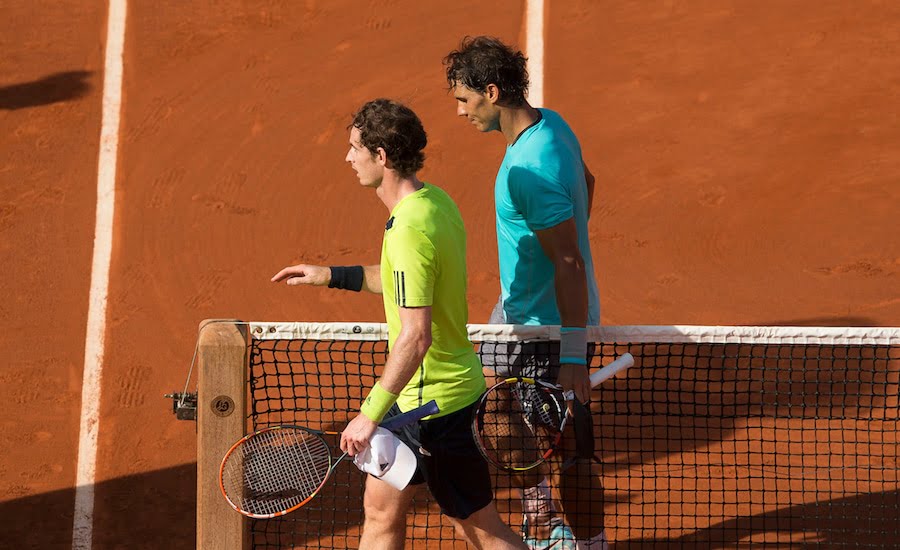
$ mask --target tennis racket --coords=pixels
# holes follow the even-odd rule
[[[559,447],[568,419],[568,407],[566,402],[574,399],[574,392],[564,392],[559,386],[529,377],[511,377],[497,383],[484,393],[474,414],[472,427],[477,446],[487,461],[496,467],[508,471],[523,471],[531,469],[546,461]],[[626,353],[609,364],[590,374],[591,388],[595,387],[634,364],[634,358],[630,353]]]
[[[246,516],[258,519],[267,519],[287,514],[307,504],[320,492],[339,463],[347,456],[346,452],[335,459],[323,435],[337,435],[341,432],[320,431],[301,426],[282,425],[264,428],[244,437],[233,445],[225,455],[220,466],[219,483],[222,494],[234,510]],[[436,402],[432,400],[424,405],[402,414],[390,418],[381,423],[381,427],[393,430],[412,424],[425,417],[440,412]]]

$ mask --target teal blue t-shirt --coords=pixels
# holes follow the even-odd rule
[[[555,268],[542,249],[535,232],[553,227],[574,216],[578,233],[579,248],[585,265],[589,303],[588,325],[599,325],[599,300],[588,234],[588,197],[581,151],[578,140],[568,125],[556,112],[540,108],[541,118],[521,134],[513,144],[509,145],[497,175],[495,186],[496,224],[503,310],[507,324],[546,325],[560,324],[554,284]]]

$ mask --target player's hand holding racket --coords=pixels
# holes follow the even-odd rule
[[[509,471],[524,471],[534,468],[549,458],[559,448],[569,416],[567,402],[575,399],[574,392],[565,392],[557,385],[527,377],[510,377],[494,385],[482,396],[473,419],[473,430],[478,448],[486,459],[494,466]],[[626,353],[606,366],[589,375],[592,388],[633,365],[635,360],[630,353]]]
[[[324,432],[301,426],[273,426],[249,434],[234,444],[224,457],[220,469],[219,481],[222,494],[235,510],[249,517],[265,519],[281,516],[299,508],[311,501],[324,486],[339,463],[347,456],[346,452],[335,458],[323,435],[338,435],[340,432]],[[432,401],[424,405],[381,422],[381,427],[393,430],[412,424],[425,417],[439,412],[436,402]]]

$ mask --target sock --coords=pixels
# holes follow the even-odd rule
[[[526,536],[543,539],[549,538],[556,512],[548,482],[545,477],[538,485],[522,490],[522,506],[528,529]]]

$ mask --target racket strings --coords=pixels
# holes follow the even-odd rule
[[[507,382],[494,387],[485,394],[479,412],[477,427],[482,448],[488,460],[496,466],[508,469],[527,469],[541,462],[548,451],[556,445],[565,410],[564,403],[560,404],[554,393],[526,382]]]
[[[546,430],[558,430],[564,420],[560,413],[564,410],[563,400],[556,391],[548,390],[537,385],[526,383],[516,383],[511,385],[514,395],[519,402],[524,413],[526,422],[536,431],[542,428]]]
[[[327,472],[328,449],[316,444],[321,440],[303,433],[298,437],[293,433],[280,430],[274,433],[273,441],[261,442],[265,446],[257,451],[258,463],[255,467],[247,469],[245,476],[246,487],[265,496],[278,495],[288,492],[303,495],[311,494],[323,480],[316,469],[324,463]],[[266,474],[270,472],[278,472],[277,478]]]
[[[301,429],[278,429],[264,432],[250,438],[234,451],[223,471],[223,485],[227,494],[240,509],[253,514],[272,514],[297,506],[315,494],[328,476],[332,460],[328,445],[321,437]]]

